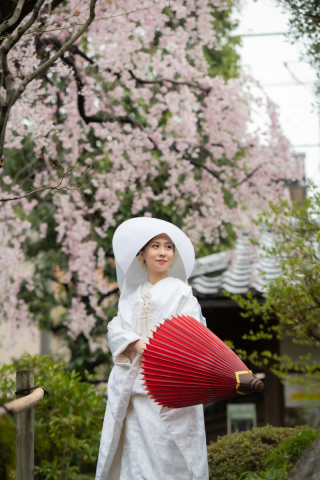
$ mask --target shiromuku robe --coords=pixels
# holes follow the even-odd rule
[[[118,315],[108,324],[108,338],[115,365],[111,373],[108,384],[108,399],[102,433],[96,476],[96,480],[208,480],[208,472],[206,440],[202,405],[176,409],[167,409],[159,406],[150,399],[144,389],[139,371],[141,356],[134,352],[123,353],[129,344],[140,339],[145,339],[153,327],[165,319],[178,314],[189,315],[205,324],[200,307],[189,285],[176,278],[168,277],[158,282],[147,292],[143,294],[143,285],[120,299]]]

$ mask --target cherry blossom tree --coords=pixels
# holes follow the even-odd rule
[[[46,0],[39,0],[34,4],[30,13],[22,24],[17,28],[17,24],[22,15],[23,7],[26,0],[19,0],[10,18],[6,18],[0,26],[0,34],[8,34],[2,38],[1,55],[1,72],[4,91],[0,93],[0,166],[3,167],[3,147],[6,129],[11,109],[24,92],[28,84],[52,66],[81,36],[87,29],[94,19],[95,15],[95,5],[98,0],[90,0],[89,15],[86,20],[71,38],[65,40],[58,50],[51,56],[29,70],[21,68],[21,60],[17,54],[13,57],[16,64],[15,73],[8,57],[11,50],[20,42],[20,48],[23,35],[34,35],[39,36],[46,27],[46,18],[51,9],[51,3],[47,4]],[[30,31],[37,21],[41,22],[39,26]],[[31,42],[26,41],[22,50],[23,53],[25,47]],[[13,2],[6,3],[5,7],[12,6]],[[15,27],[14,34],[8,33]],[[30,10],[29,4],[26,11]],[[41,7],[43,7],[41,14],[40,13]],[[81,12],[77,11],[77,15]]]
[[[277,108],[252,79],[242,75],[228,78],[223,68],[226,59],[220,55],[228,48],[224,25],[236,1],[210,0],[175,0],[160,2],[121,0],[117,2],[96,1],[94,18],[86,33],[75,42],[76,30],[88,23],[88,4],[82,0],[59,2],[44,0],[40,12],[40,26],[28,35],[22,35],[6,54],[14,89],[32,77],[11,107],[7,122],[0,202],[0,222],[2,245],[0,252],[1,316],[13,329],[35,317],[42,325],[52,323],[52,308],[59,319],[57,328],[67,327],[71,339],[85,338],[92,350],[99,348],[93,339],[112,310],[110,302],[116,290],[111,244],[112,235],[117,225],[131,216],[155,216],[173,221],[184,229],[200,253],[212,252],[243,227],[254,228],[253,220],[257,211],[285,194],[284,183],[302,178],[302,172],[280,127]],[[1,95],[8,94],[8,85],[3,68]],[[19,29],[3,41],[4,46],[18,35]],[[20,23],[25,26],[33,16],[31,11]],[[50,278],[55,282],[53,287],[45,282]],[[264,119],[256,125],[252,118]]]

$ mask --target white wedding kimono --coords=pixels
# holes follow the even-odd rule
[[[146,339],[155,325],[167,318],[177,314],[189,315],[205,324],[200,307],[189,286],[178,278],[168,277],[153,285],[145,283],[120,299],[118,315],[108,324],[108,338],[115,365],[111,373],[108,384],[108,399],[101,440],[96,476],[96,480],[208,480],[208,472],[206,440],[202,405],[176,409],[166,409],[157,405],[147,396],[139,371],[141,356],[134,352],[123,353],[129,344],[140,339]]]

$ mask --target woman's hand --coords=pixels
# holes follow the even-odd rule
[[[130,352],[134,351],[138,353],[139,354],[143,354],[143,352],[146,347],[146,343],[142,340],[137,340],[137,341],[130,343],[126,349],[125,352]]]

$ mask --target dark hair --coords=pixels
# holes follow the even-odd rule
[[[147,246],[152,242],[155,237],[154,237],[148,241],[138,252],[136,255],[137,256],[139,256],[139,252],[142,251],[144,251]],[[173,245],[173,250],[175,253],[175,245],[172,241]]]

